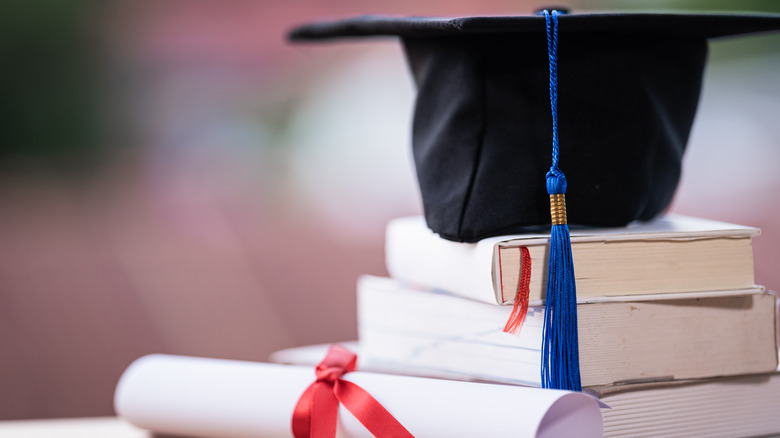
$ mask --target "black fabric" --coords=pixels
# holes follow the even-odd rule
[[[295,39],[380,34],[401,35],[418,92],[414,117],[412,147],[427,224],[433,231],[450,240],[473,242],[487,237],[520,231],[524,227],[550,223],[548,196],[544,179],[551,163],[551,123],[547,45],[543,16],[519,17],[478,17],[447,20],[441,19],[363,17],[336,23],[321,23],[300,28],[290,35]],[[560,167],[568,179],[567,210],[570,225],[621,226],[635,220],[649,220],[667,207],[679,182],[681,162],[698,102],[707,49],[706,37],[780,28],[780,16],[745,16],[646,14],[561,15],[559,22],[558,103]]]
[[[559,16],[560,34],[598,31],[613,34],[648,34],[708,38],[777,30],[780,26],[780,14],[659,13],[576,13]],[[377,36],[393,36],[410,37],[497,33],[503,34],[518,33],[545,33],[545,18],[539,15],[517,16],[493,16],[453,18],[374,16],[367,15],[341,20],[319,22],[300,26],[292,31],[289,36],[293,40],[316,40],[326,38]]]
[[[491,235],[505,234],[524,226],[550,223],[545,175],[551,164],[551,121],[546,40],[542,34],[459,38],[406,38],[404,43],[418,91],[413,130],[413,152],[428,227],[451,240],[475,241]],[[565,41],[562,37],[559,47],[559,112],[560,166],[568,179],[567,208],[570,223],[588,225],[623,225],[635,219],[651,219],[668,205],[679,179],[681,160],[697,105],[707,44],[702,39],[616,38],[612,36],[585,35]]]

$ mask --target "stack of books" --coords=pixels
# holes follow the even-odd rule
[[[752,239],[760,233],[756,228],[668,214],[653,221],[612,229],[572,229],[571,237],[577,286],[580,371],[584,390],[598,398],[603,405],[604,436],[752,436],[780,433],[780,418],[776,411],[780,397],[775,296],[754,284]],[[421,217],[392,220],[387,229],[386,258],[390,278],[365,276],[358,281],[359,367],[364,370],[449,379],[539,386],[548,238],[544,233],[489,238],[473,244],[446,241],[430,231]],[[519,332],[503,332],[519,288],[522,269],[530,269],[528,313]]]

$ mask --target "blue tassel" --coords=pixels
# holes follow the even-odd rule
[[[581,391],[578,348],[576,288],[569,230],[565,217],[565,206],[563,195],[566,189],[566,179],[558,169],[551,169],[547,176],[548,192],[551,196],[553,219],[550,240],[547,287],[545,305],[545,319],[543,329],[542,360],[542,387],[547,388]]]
[[[553,123],[553,156],[552,165],[547,175],[547,188],[551,202],[551,229],[547,287],[545,303],[545,318],[543,330],[541,377],[543,387],[548,388],[581,391],[578,345],[576,289],[569,230],[567,223],[565,206],[566,178],[558,167],[559,151],[557,121],[557,58],[558,26],[557,11],[543,11],[546,19],[550,68],[550,92]]]

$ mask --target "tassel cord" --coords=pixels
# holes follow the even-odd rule
[[[567,225],[564,196],[567,184],[565,176],[559,168],[559,146],[557,108],[558,26],[558,11],[543,11],[546,21],[548,52],[550,71],[550,95],[553,131],[552,136],[552,164],[547,176],[547,189],[551,199],[551,229],[547,287],[543,332],[541,373],[542,387],[547,388],[581,391],[581,384],[579,367],[576,295],[576,288],[569,230]]]

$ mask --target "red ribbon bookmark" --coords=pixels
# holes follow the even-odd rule
[[[386,437],[413,438],[412,434],[400,423],[375,399],[366,391],[354,383],[340,379],[345,374],[355,370],[357,356],[342,346],[334,344],[330,346],[327,356],[316,366],[316,380],[305,390],[294,409],[292,421],[292,430],[295,438],[332,438],[336,436],[339,403],[343,404],[374,436],[379,438]]]
[[[529,250],[525,247],[520,247],[521,255],[521,273],[518,288],[515,299],[513,309],[503,331],[507,333],[519,333],[527,314],[529,306],[529,290],[531,271],[531,259]]]

